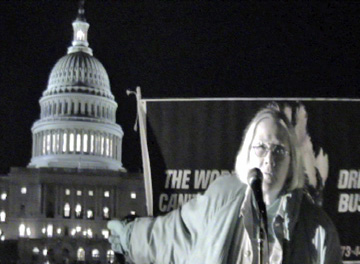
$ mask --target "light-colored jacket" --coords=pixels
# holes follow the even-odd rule
[[[232,264],[230,256],[237,256],[238,263],[247,264],[255,263],[256,248],[251,244],[254,224],[257,220],[251,218],[253,208],[248,189],[236,176],[225,176],[217,179],[204,194],[198,196],[178,209],[171,212],[164,216],[153,218],[139,218],[129,225],[132,230],[128,243],[129,257],[137,264],[147,264],[151,263],[162,264]],[[303,264],[341,264],[340,246],[336,229],[329,218],[322,209],[313,204],[301,190],[296,190],[282,197],[279,213],[274,219],[274,229],[276,236],[276,241],[283,241],[279,243],[275,243],[274,250],[270,263]],[[240,245],[238,249],[234,248],[234,233],[239,234],[239,230],[241,235],[236,244]]]

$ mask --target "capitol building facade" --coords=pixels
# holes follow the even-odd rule
[[[143,175],[139,173],[128,173],[122,163],[122,150],[123,130],[116,122],[117,104],[111,90],[109,78],[105,69],[99,60],[95,58],[87,40],[89,26],[85,18],[83,4],[80,4],[77,17],[73,23],[74,37],[66,55],[59,59],[51,71],[47,87],[39,101],[41,110],[40,119],[35,121],[31,129],[33,141],[31,161],[26,168],[11,168],[10,173],[0,177],[0,240],[1,245],[0,263],[118,263],[107,240],[109,233],[105,225],[109,219],[120,218],[131,215],[146,215]]]

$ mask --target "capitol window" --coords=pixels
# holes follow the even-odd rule
[[[86,40],[85,39],[85,34],[82,30],[78,30],[76,34],[76,36],[77,40],[82,41]]]
[[[76,152],[80,152],[81,150],[81,136],[82,135],[78,134],[76,136]]]
[[[114,263],[115,261],[115,254],[113,250],[108,250],[107,253],[107,257],[106,255],[107,259],[107,262],[110,263]]]
[[[69,196],[71,193],[70,189],[65,189],[65,195]]]
[[[59,135],[58,133],[54,133],[53,135],[53,139],[52,141],[53,145],[52,148],[52,152],[58,152],[59,144]]]
[[[86,152],[87,154],[88,150],[88,135],[86,134],[84,134],[83,141],[84,141],[83,146],[83,152]]]
[[[74,145],[75,139],[74,133],[70,133],[69,142],[69,150],[70,152],[74,152],[75,144]]]
[[[85,250],[83,248],[79,248],[77,252],[77,260],[80,261],[85,261]]]
[[[99,259],[100,257],[100,253],[98,249],[93,249],[92,252],[92,258],[95,259]]]
[[[42,144],[42,154],[45,154],[46,152],[46,138],[44,135],[42,141],[43,141]]]
[[[47,226],[47,237],[52,237],[53,235],[53,226],[54,225],[50,224]]]
[[[109,238],[109,230],[105,229],[103,231],[102,229],[102,234],[106,240],[107,239]]]
[[[108,207],[104,207],[103,210],[103,218],[105,219],[109,219],[110,218],[109,209]]]
[[[113,141],[114,140],[110,139],[110,155],[109,153],[110,157],[113,157]]]
[[[106,137],[106,156],[109,156],[110,154],[110,143],[108,142],[110,142],[108,137],[107,139]]]
[[[29,238],[31,235],[31,231],[30,227],[27,227],[26,230],[26,234]]]
[[[74,227],[71,231],[71,235],[73,236],[77,235],[75,234],[77,233],[75,228]]]
[[[37,255],[37,253],[38,255],[40,251],[38,247],[34,247],[32,251],[33,253]]]
[[[76,194],[78,195],[76,196],[82,196],[82,191],[81,190],[77,190]]]
[[[93,219],[94,217],[94,215],[93,210],[89,209],[87,211],[87,219]]]
[[[95,152],[96,154],[100,154],[100,147],[101,139],[100,135],[96,135],[95,142]]]
[[[70,218],[70,204],[68,203],[67,202],[64,206],[64,217],[66,218]]]
[[[26,194],[27,192],[27,188],[26,187],[22,187],[21,190],[21,194]]]
[[[76,218],[82,218],[82,206],[79,204],[77,204],[75,208],[75,214]]]
[[[89,196],[93,196],[94,194],[93,190],[89,190],[88,193]]]
[[[6,215],[5,211],[1,211],[0,214],[0,222],[5,222],[6,220]]]
[[[87,231],[87,234],[88,238],[92,238],[93,236],[92,228],[91,230],[90,227]]]
[[[51,143],[50,145],[51,139],[51,135],[49,134],[47,134],[46,139],[46,152],[49,153],[50,151]]]
[[[104,197],[108,198],[109,196],[110,198],[110,191],[104,191]]]
[[[24,237],[25,235],[25,229],[26,229],[24,224],[20,224],[19,227],[19,235],[20,237]]]
[[[5,192],[4,191],[1,195],[1,200],[5,201],[7,198],[7,193]]]
[[[64,132],[63,137],[63,144],[62,148],[63,152],[66,152],[67,150],[67,134],[68,133]]]
[[[133,199],[136,199],[136,193],[135,192],[131,192],[130,196],[132,200]]]
[[[100,142],[101,146],[101,153],[99,154],[104,155],[104,138],[105,137],[101,136],[101,144]]]
[[[90,143],[91,141],[90,148],[90,153],[94,153],[94,135],[91,135],[90,138]]]

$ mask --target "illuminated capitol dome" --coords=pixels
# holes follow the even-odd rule
[[[72,46],[68,48],[67,54],[56,63],[51,72],[47,87],[40,100],[41,114],[40,119],[33,124],[32,131],[33,138],[32,159],[28,167],[32,168],[51,167],[93,169],[124,170],[121,160],[123,132],[120,125],[116,124],[116,113],[117,105],[111,92],[109,79],[106,71],[102,64],[94,57],[87,40],[89,24],[85,20],[83,4],[81,5],[76,19],[73,23],[74,35]]]

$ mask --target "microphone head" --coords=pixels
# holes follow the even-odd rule
[[[247,179],[248,183],[250,186],[256,181],[262,182],[263,176],[261,170],[258,168],[254,168],[250,170],[249,171]]]

